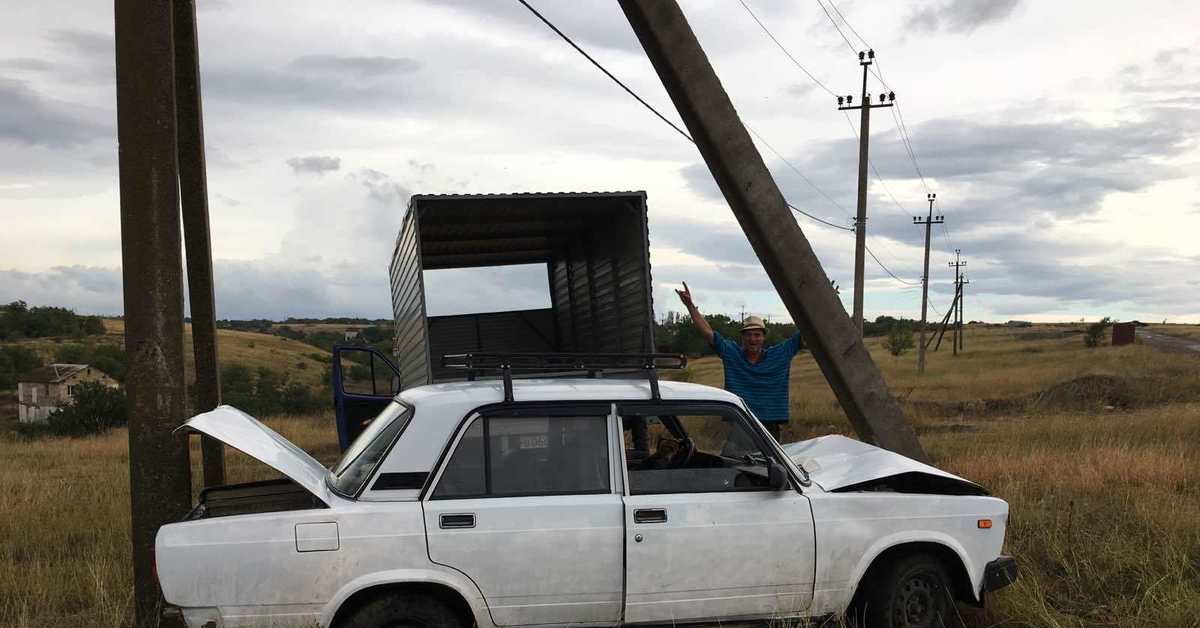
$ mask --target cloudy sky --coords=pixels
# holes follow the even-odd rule
[[[387,259],[411,193],[644,190],[648,193],[656,312],[680,308],[671,289],[686,279],[704,310],[787,316],[695,149],[594,69],[514,0],[291,2],[283,12],[276,3],[199,0],[200,45],[219,317],[388,316]],[[872,119],[869,247],[903,282],[916,283],[921,273],[923,232],[910,217],[924,211],[926,188],[937,193],[946,228],[935,228],[931,261],[931,318],[950,304],[953,248],[961,248],[968,265],[967,316],[971,319],[1075,320],[1103,316],[1197,322],[1200,317],[1200,60],[1196,56],[1200,4],[1186,1],[1128,2],[997,0],[922,0],[911,2],[745,0],[749,7],[816,79],[836,93],[858,93],[858,63],[826,10],[856,48],[875,47],[884,79],[897,95],[923,181],[902,142],[892,112],[878,109]],[[120,313],[122,301],[111,2],[5,2],[0,43],[0,300],[65,305],[86,313]],[[771,42],[738,0],[683,0],[683,8],[744,121],[790,162],[759,146],[785,195],[798,207],[845,226],[854,210],[857,161],[855,129],[826,90],[804,74]],[[533,4],[651,103],[678,118],[615,0],[533,0]],[[544,269],[513,267],[489,271],[441,271],[427,275],[432,313],[509,309],[548,303]],[[797,218],[849,307],[853,257],[852,234]],[[918,316],[921,290],[893,279],[868,259],[866,313]]]

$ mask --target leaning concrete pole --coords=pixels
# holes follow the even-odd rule
[[[129,414],[129,457],[135,620],[137,626],[156,626],[160,594],[153,572],[154,537],[162,524],[180,519],[190,508],[190,473],[186,439],[173,437],[172,431],[185,417],[182,262],[177,180],[171,3],[158,0],[115,0],[115,36],[120,205],[126,350],[129,362],[126,380]]]
[[[193,410],[198,413],[215,409],[221,402],[217,353],[214,289],[206,170],[195,0],[174,0],[174,31],[176,106],[180,188],[196,381],[195,395],[197,406]],[[205,487],[224,484],[224,452],[221,442],[206,436],[201,437],[203,481]]]
[[[919,460],[926,459],[919,442],[889,390],[811,248],[737,114],[678,5],[673,0],[618,0],[744,232],[859,436],[867,441]]]

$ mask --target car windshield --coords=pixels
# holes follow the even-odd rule
[[[337,493],[347,496],[354,496],[360,491],[400,432],[402,431],[413,414],[412,408],[394,400],[374,419],[345,452],[340,461],[333,467],[328,479],[330,485]]]

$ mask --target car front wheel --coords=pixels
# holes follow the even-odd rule
[[[917,554],[900,559],[882,568],[868,585],[858,615],[864,620],[861,625],[884,628],[942,628],[948,625],[948,614],[954,607],[949,581],[944,565],[936,557],[925,554]]]

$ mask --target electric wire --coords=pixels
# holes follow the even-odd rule
[[[750,8],[744,0],[738,0],[745,10],[754,20],[763,31],[792,62],[798,68],[810,79],[830,95],[836,97],[837,95],[803,66],[771,32]]]
[[[919,286],[920,284],[916,282],[912,282],[902,279],[895,274],[882,263],[869,247],[864,244],[864,247],[876,263],[889,275],[895,280],[907,285],[914,286]]]
[[[764,138],[751,127],[747,124],[744,124],[747,130],[774,154],[786,165],[816,191],[849,218],[849,212],[826,193],[806,176],[795,166],[778,151]]]
[[[845,35],[821,0],[816,0],[818,4],[829,19],[831,23],[845,42],[852,54],[858,54],[858,51]]]
[[[539,12],[525,0],[517,0],[552,30],[602,72],[651,112],[690,142],[695,143],[691,136],[639,96],[629,87],[605,68]]]
[[[862,37],[848,20],[844,16],[837,7],[833,0],[825,0],[842,21],[866,48],[873,49],[873,47]]]

